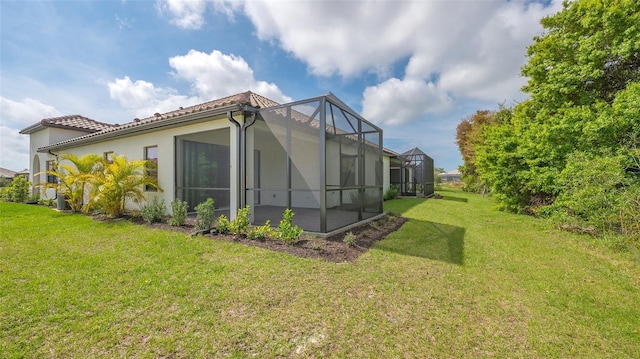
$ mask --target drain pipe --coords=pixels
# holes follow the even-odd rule
[[[227,117],[238,129],[236,137],[238,145],[238,151],[240,162],[239,167],[236,171],[239,181],[239,193],[237,194],[238,208],[244,208],[246,205],[246,134],[245,130],[256,122],[257,110],[249,108],[245,106],[242,110],[244,118],[244,122],[243,125],[233,118],[232,111],[227,111]],[[248,118],[247,116],[248,112],[252,114]]]
[[[56,200],[57,205],[57,209],[62,210],[66,208],[66,207],[65,203],[66,199],[60,196],[58,191],[60,186],[60,178],[57,178],[58,187],[55,192],[55,195],[54,200]],[[58,162],[59,155],[54,153],[50,150],[48,150],[48,154],[56,157],[56,164],[58,164],[59,160]],[[46,188],[44,194],[46,195]]]
[[[229,121],[233,123],[236,127],[237,131],[236,132],[236,149],[239,157],[242,161],[243,156],[241,143],[241,137],[242,127],[238,121],[234,119],[232,111],[227,111],[227,117]],[[242,165],[236,167],[235,171],[238,181],[239,188],[236,194],[236,198],[237,208],[242,208],[241,198],[241,194],[243,191],[242,187],[244,187],[242,179],[241,181],[242,175],[241,171]],[[230,211],[232,210],[230,207]],[[231,218],[231,212],[230,215]]]
[[[244,208],[246,205],[246,192],[247,180],[246,175],[247,171],[246,164],[247,145],[246,132],[247,128],[251,126],[255,123],[256,119],[256,115],[257,111],[249,111],[245,107],[245,111],[243,113],[245,120],[241,132],[241,140],[242,154],[241,161],[242,189],[240,194],[241,198],[241,208]],[[251,114],[247,120],[247,113],[250,112]]]

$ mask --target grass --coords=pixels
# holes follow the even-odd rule
[[[150,229],[124,221],[98,222],[81,215],[62,214],[43,207],[0,203],[0,353],[4,357],[449,357],[600,357],[633,358],[640,352],[640,262],[630,254],[614,252],[584,237],[557,231],[544,221],[489,210],[491,203],[484,198],[444,189],[442,200],[404,199],[385,202],[386,209],[401,213],[411,220],[352,264],[326,263],[236,244]]]

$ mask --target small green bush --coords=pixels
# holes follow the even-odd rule
[[[250,206],[247,205],[245,208],[239,209],[236,218],[232,220],[229,227],[229,231],[234,234],[239,235],[246,235],[249,228],[249,214]]]
[[[343,239],[343,242],[349,246],[355,246],[356,244],[356,236],[353,232],[349,231],[351,232],[346,233]]]
[[[178,227],[179,226],[184,226],[186,222],[187,212],[188,205],[187,202],[176,198],[175,200],[171,202],[172,211],[173,215],[168,221],[169,225]]]
[[[294,214],[290,209],[286,209],[283,214],[283,218],[280,222],[276,230],[276,234],[279,239],[290,245],[295,244],[298,240],[303,231],[300,227],[292,224],[292,219]]]
[[[196,215],[196,219],[195,230],[203,230],[210,229],[212,224],[214,220],[214,201],[212,198],[208,198],[205,202],[201,203],[195,207]]]
[[[29,197],[29,190],[31,183],[26,179],[22,176],[16,176],[8,187],[6,191],[7,199],[13,202],[25,202]]]
[[[384,200],[390,200],[398,197],[399,193],[399,189],[397,186],[393,185],[384,193],[383,199],[384,197]]]
[[[57,205],[57,203],[56,199],[50,198],[44,199],[40,198],[38,201],[38,204],[50,207],[53,207]]]
[[[273,231],[271,228],[269,219],[267,220],[264,225],[256,227],[254,227],[248,231],[247,236],[249,239],[263,241],[267,238],[271,236]]]
[[[161,222],[166,211],[165,199],[159,199],[158,197],[154,197],[152,201],[142,206],[141,211],[141,215],[144,220],[149,223]]]
[[[225,215],[220,215],[218,219],[217,220],[216,228],[219,234],[226,234],[230,232],[230,223],[228,219]]]

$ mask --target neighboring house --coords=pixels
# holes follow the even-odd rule
[[[461,182],[461,174],[459,170],[454,170],[447,172],[443,173],[439,173],[438,176],[442,181],[443,182]]]
[[[2,178],[7,180],[11,180],[19,173],[8,169],[2,168],[0,166],[0,178]]]
[[[389,175],[392,159],[397,153],[382,148],[382,130],[363,118],[332,94],[281,105],[251,91],[232,96],[118,125],[110,125],[79,116],[67,116],[44,120],[20,132],[30,135],[31,180],[34,184],[56,180],[38,173],[50,169],[59,154],[70,153],[80,156],[94,152],[109,157],[113,152],[131,159],[146,159],[156,162],[158,181],[164,192],[147,191],[147,197],[161,197],[168,203],[177,198],[188,202],[190,210],[210,196],[214,199],[217,212],[235,218],[238,209],[250,204],[252,223],[261,224],[268,220],[276,226],[285,208],[292,208],[295,214],[294,223],[311,232],[329,233],[381,215],[383,192],[390,184]],[[54,193],[47,192],[42,196],[53,197]]]

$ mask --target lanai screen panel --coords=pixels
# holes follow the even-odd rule
[[[364,180],[363,218],[369,218],[382,213],[383,191],[382,154],[382,136],[381,132],[364,121],[362,121],[363,152],[364,158],[363,164]]]
[[[321,193],[320,178],[320,149],[319,132],[320,114],[319,107],[320,101],[316,99],[261,110],[256,122],[247,131],[247,163],[246,204],[253,204],[254,224],[261,224],[269,219],[274,226],[281,220],[285,208],[291,208],[295,214],[293,222],[305,230],[316,232],[320,231],[320,199]]]
[[[358,222],[382,213],[382,134],[381,130],[355,114],[351,113],[349,109],[327,98],[325,106],[326,124],[325,129],[326,201],[326,231],[332,231]]]
[[[425,155],[423,163],[425,168],[424,193],[426,197],[432,197],[435,193],[435,184],[434,161],[430,156]]]

